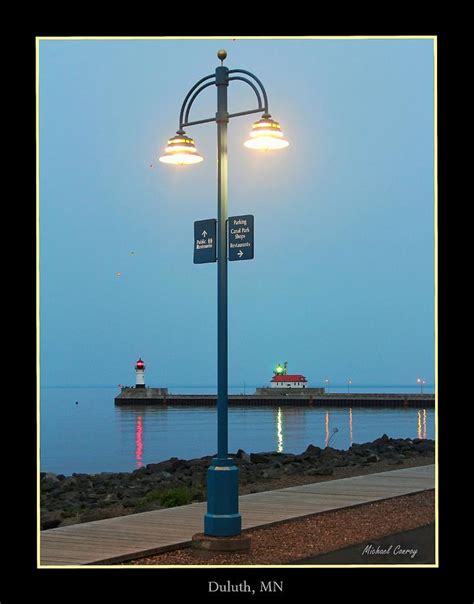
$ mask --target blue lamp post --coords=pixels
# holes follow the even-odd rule
[[[217,416],[217,454],[208,470],[207,481],[208,489],[207,512],[204,519],[204,534],[211,536],[230,536],[239,535],[241,531],[241,518],[238,505],[238,468],[228,454],[228,366],[227,263],[228,173],[227,131],[229,119],[255,113],[262,113],[261,119],[254,124],[249,139],[244,144],[249,148],[264,150],[284,148],[290,144],[285,139],[279,125],[268,112],[267,94],[260,80],[248,71],[240,69],[229,69],[222,64],[228,53],[220,49],[217,54],[221,62],[214,73],[200,79],[188,92],[181,107],[178,132],[169,141],[164,154],[159,158],[161,162],[179,165],[199,163],[204,159],[197,151],[194,141],[184,131],[185,127],[211,122],[217,122],[218,179],[217,254],[217,285],[218,357],[217,361],[218,377]],[[252,88],[257,98],[258,108],[234,113],[228,113],[228,85],[234,81],[243,81]],[[194,121],[188,119],[193,102],[202,91],[214,84],[217,89],[217,110],[215,117]]]

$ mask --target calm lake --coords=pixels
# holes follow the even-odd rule
[[[188,459],[216,454],[216,409],[209,407],[169,407],[137,406],[133,409],[114,406],[114,398],[119,392],[118,388],[42,388],[40,403],[40,448],[41,470],[68,475],[74,473],[96,473],[104,471],[131,471],[141,466],[173,457]],[[234,453],[240,448],[248,452],[276,451],[301,454],[310,443],[322,447],[329,443],[334,448],[347,449],[354,442],[359,443],[371,441],[385,433],[392,437],[435,438],[435,409],[373,408],[349,408],[263,407],[259,408],[229,407],[229,450]],[[353,392],[416,392],[420,390],[403,388],[364,387],[361,391],[353,388]],[[212,389],[197,389],[175,388],[172,393],[210,393]],[[230,393],[240,393],[242,389],[230,389]],[[250,386],[246,393],[254,392]]]

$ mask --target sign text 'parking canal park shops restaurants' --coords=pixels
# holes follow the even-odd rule
[[[254,258],[254,215],[228,217],[228,261],[248,260]],[[194,263],[203,263],[216,262],[217,256],[216,236],[217,234],[217,223],[216,219],[207,219],[194,222]]]
[[[244,215],[242,216],[228,217],[228,257],[229,261],[244,260],[254,259],[254,215]]]
[[[207,220],[194,221],[194,263],[207,263],[216,261],[216,219],[207,219]]]

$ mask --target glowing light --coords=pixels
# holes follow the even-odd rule
[[[266,150],[279,149],[287,147],[289,143],[284,137],[279,123],[272,119],[270,115],[265,115],[258,121],[253,124],[250,134],[250,138],[243,144],[248,148],[260,150]]]
[[[427,383],[425,382],[427,381],[422,378],[418,377],[416,381],[416,383],[420,385],[420,392],[423,393],[423,386]]]
[[[421,439],[422,437],[422,433],[421,414],[421,410],[419,410],[418,413],[417,433],[417,438]]]
[[[143,435],[142,416],[137,416],[136,425],[136,465],[138,469],[143,465],[142,461],[143,455]]]
[[[178,131],[177,135],[168,140],[168,144],[163,155],[159,157],[159,161],[169,164],[180,165],[186,165],[198,163],[203,161],[203,157],[197,151],[194,140],[190,138],[182,131]]]
[[[327,447],[329,444],[329,437],[330,439],[329,430],[329,412],[326,412],[325,421],[325,446]]]
[[[423,409],[423,438],[426,439],[427,437],[427,410],[425,409]]]
[[[277,421],[277,452],[283,452],[283,434],[282,417],[282,413],[281,408],[278,408],[276,419]]]

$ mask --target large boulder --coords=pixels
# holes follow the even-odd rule
[[[41,513],[41,530],[47,530],[58,527],[62,523],[63,517],[61,511],[57,510],[58,511],[45,511]]]
[[[319,456],[319,461],[323,461],[326,464],[332,464],[336,462],[343,454],[343,452],[339,450],[328,447],[324,448]]]
[[[56,488],[61,485],[61,481],[57,478],[55,474],[50,473],[46,473],[41,480],[40,487],[42,492],[47,492],[55,490]]]
[[[250,460],[252,463],[261,464],[265,464],[270,462],[271,460],[269,456],[267,455],[256,453],[251,453],[250,456]]]
[[[380,446],[381,445],[386,445],[391,442],[392,439],[386,434],[383,434],[382,437],[379,438],[373,441],[373,444],[376,445]]]
[[[365,449],[363,445],[358,443],[353,443],[349,449],[349,451],[356,455],[361,457],[365,456]]]
[[[366,461],[372,463],[380,461],[380,457],[377,454],[373,453],[369,455],[368,454]]]
[[[283,474],[277,470],[277,469],[272,468],[268,468],[270,469],[267,469],[262,472],[262,477],[265,479],[269,479],[278,478]]]
[[[249,462],[251,461],[251,456],[243,450],[241,449],[239,449],[236,454],[236,458],[240,459],[244,461]]]
[[[319,456],[321,453],[322,449],[319,447],[312,444],[309,444],[304,453],[307,455],[315,456]]]
[[[173,460],[169,459],[171,460],[167,460],[157,463],[146,464],[146,469],[151,473],[158,473],[164,471],[168,472],[173,471]]]
[[[304,472],[304,474],[308,476],[319,475],[332,475],[334,472],[334,468],[329,466],[323,466],[316,468],[312,468]]]

